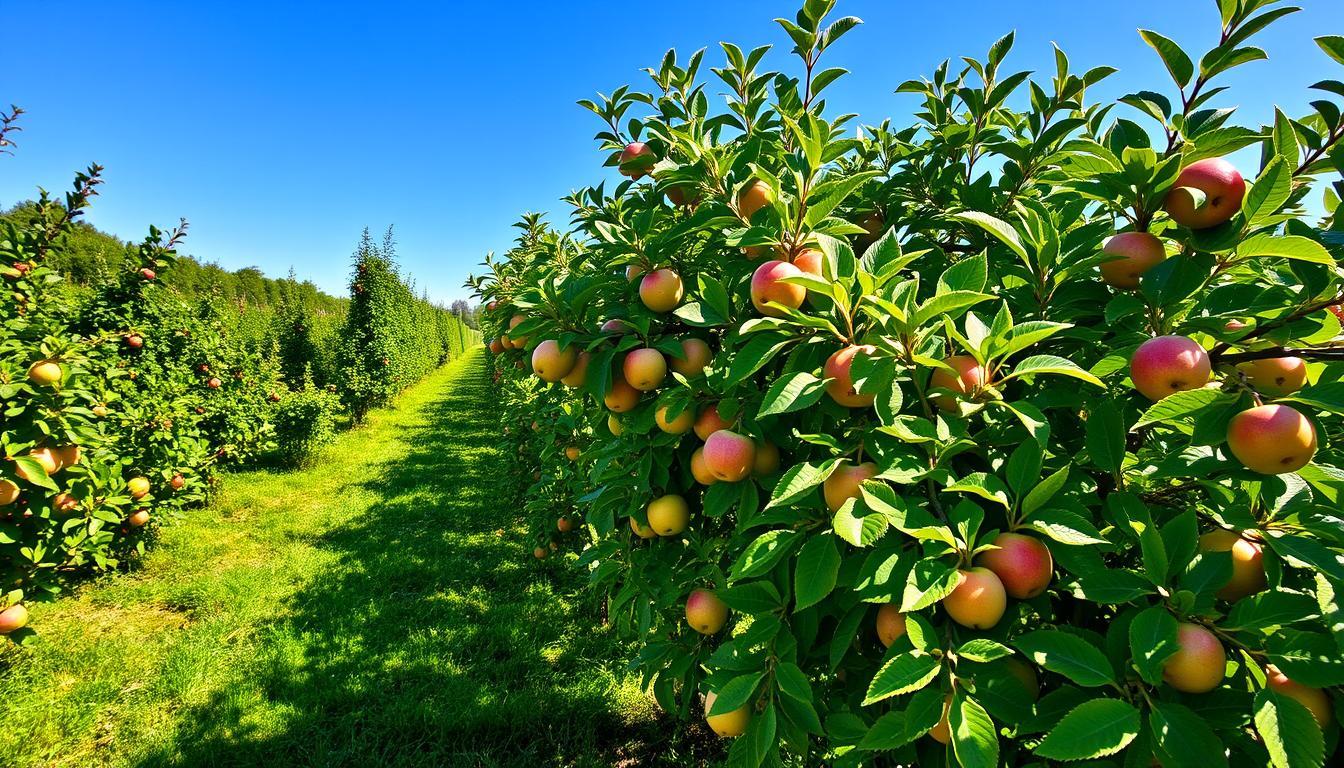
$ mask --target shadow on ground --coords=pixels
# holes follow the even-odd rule
[[[335,565],[312,581],[268,623],[247,632],[258,653],[237,671],[235,686],[213,691],[205,702],[177,713],[175,734],[141,766],[366,766],[693,765],[720,754],[720,745],[704,739],[704,731],[662,718],[618,669],[629,651],[599,625],[594,602],[579,596],[579,578],[559,561],[533,562],[517,519],[517,493],[510,478],[496,477],[496,418],[482,359],[477,356],[402,435],[407,452],[365,485],[380,498],[367,511],[324,533],[317,545],[336,555]]]

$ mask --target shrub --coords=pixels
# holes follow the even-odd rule
[[[601,148],[630,181],[582,189],[569,198],[576,233],[561,236],[530,216],[514,249],[469,283],[483,300],[511,454],[518,456],[536,541],[568,544],[609,604],[611,622],[642,646],[632,662],[667,711],[708,716],[719,734],[745,733],[728,750],[731,764],[1042,765],[1089,759],[1088,765],[1335,765],[1339,727],[1329,711],[1344,677],[1337,596],[1344,585],[1344,533],[1336,523],[1341,481],[1340,301],[1340,181],[1327,191],[1321,228],[1308,224],[1304,202],[1316,177],[1341,171],[1340,82],[1324,81],[1312,115],[1245,128],[1217,105],[1223,72],[1262,56],[1247,40],[1292,9],[1262,0],[1222,1],[1219,45],[1195,62],[1163,35],[1143,31],[1176,82],[1101,106],[1085,98],[1110,67],[1074,74],[1062,50],[1049,82],[1003,68],[1014,37],[996,41],[986,58],[899,85],[923,103],[909,128],[825,117],[824,89],[844,72],[817,63],[859,20],[823,21],[833,2],[809,2],[784,26],[800,62],[797,75],[760,71],[765,53],[724,44],[727,112],[709,113],[697,54],[683,63],[671,51],[652,75],[652,94],[619,87],[610,98],[580,102],[606,122]],[[695,338],[713,353],[703,369],[674,370],[652,392],[631,391],[622,374],[628,352],[651,347],[675,364]],[[529,352],[546,339],[587,352],[585,376],[545,385],[527,375]],[[647,531],[649,503],[671,493],[691,502],[689,529],[666,537]],[[687,624],[687,597],[709,589],[731,612],[725,629],[704,636]],[[1248,188],[1217,158],[1244,147],[1259,149],[1261,165]],[[556,531],[555,508],[581,508],[588,534],[579,542]],[[690,408],[702,429],[678,435],[658,427]],[[1344,39],[1326,36],[1319,47],[1344,64]],[[1164,252],[1155,260],[1146,236],[1107,243],[1119,231],[1154,236]]]
[[[294,466],[304,465],[321,449],[335,440],[337,420],[340,411],[340,401],[335,393],[315,387],[310,376],[301,387],[283,396],[275,415],[275,429],[278,455],[284,463]]]

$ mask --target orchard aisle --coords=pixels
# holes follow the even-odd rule
[[[577,595],[578,578],[560,595],[535,571],[539,566],[527,551],[510,480],[498,476],[494,408],[483,354],[478,349],[409,390],[394,409],[373,413],[368,426],[345,435],[316,468],[292,473],[253,472],[227,476],[219,502],[172,527],[137,573],[103,580],[33,612],[44,642],[22,658],[0,660],[0,764],[21,766],[158,765],[606,765],[675,756],[675,745],[659,743],[663,728],[634,680],[623,681],[615,670],[627,652],[596,624],[597,606]]]

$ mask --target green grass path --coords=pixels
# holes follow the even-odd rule
[[[578,578],[557,561],[533,562],[495,452],[496,417],[481,351],[475,351],[410,389],[392,409],[376,412],[365,427],[345,435],[316,467],[294,473],[252,472],[227,476],[218,502],[165,530],[159,546],[131,573],[104,578],[32,611],[42,644],[0,659],[0,765],[12,766],[347,766],[687,764],[691,759],[658,735],[676,729],[658,718],[647,698],[618,672],[627,653],[598,622],[596,605],[578,592]]]

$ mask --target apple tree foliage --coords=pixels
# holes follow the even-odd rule
[[[794,19],[780,19],[794,58],[788,71],[767,70],[766,51],[722,44],[720,67],[668,52],[644,92],[627,86],[581,104],[601,118],[600,146],[628,180],[581,189],[568,198],[570,226],[562,232],[529,215],[514,247],[468,283],[486,301],[507,442],[530,479],[527,508],[539,545],[564,544],[608,603],[607,619],[639,644],[632,662],[665,710],[700,717],[703,693],[717,694],[710,716],[746,709],[751,719],[728,752],[732,764],[1044,765],[1075,761],[1097,766],[1324,766],[1340,762],[1337,692],[1344,683],[1344,525],[1341,521],[1344,345],[1335,308],[1343,299],[1344,37],[1318,37],[1324,79],[1310,114],[1242,127],[1220,82],[1227,71],[1265,57],[1254,35],[1297,9],[1272,0],[1219,0],[1219,43],[1197,59],[1157,31],[1141,31],[1173,80],[1101,105],[1086,96],[1113,68],[1075,72],[1062,49],[1046,77],[1010,67],[1011,33],[980,58],[949,62],[897,88],[921,99],[911,125],[827,115],[826,89],[846,72],[824,65],[826,50],[861,23],[851,16],[827,20],[834,0],[808,0]],[[960,596],[990,616],[978,630],[950,619],[947,601],[1008,530],[1044,543],[1052,557],[1048,588],[993,615],[991,595]],[[737,482],[698,482],[691,465],[701,437],[662,431],[654,418],[713,408],[737,432],[779,448],[780,466]],[[1310,462],[1293,472],[1263,474],[1244,467],[1227,445],[1230,420],[1262,402],[1304,414],[1318,441]],[[1227,200],[1176,180],[1194,162],[1248,149],[1260,153],[1245,193],[1220,225],[1192,230],[1165,213],[1169,195],[1186,195],[1199,211]],[[1134,389],[1128,359],[1141,342],[1168,334],[1195,340],[1212,374],[1154,402]],[[714,356],[701,372],[673,373],[621,414],[604,407],[630,351],[650,346],[677,360],[686,337],[708,341]],[[1107,238],[1131,230],[1156,235],[1167,256],[1128,291],[1101,280]],[[824,253],[819,266],[777,281],[806,288],[806,303],[752,305],[751,281],[763,258],[793,260],[812,247]],[[573,387],[530,376],[529,354],[546,339],[588,355]],[[689,527],[673,536],[640,537],[650,500],[675,493],[691,502]],[[1286,357],[1305,361],[1307,380],[1275,396],[1248,377],[1244,363]],[[724,629],[704,636],[688,626],[683,606],[693,589],[712,589],[732,612]],[[847,371],[865,406],[845,407],[828,394],[827,358],[851,345],[873,345]],[[662,267],[679,274],[686,293],[673,312],[653,312],[640,298],[641,275]],[[819,489],[841,467],[871,460],[879,472],[832,512]],[[904,616],[904,633],[885,648],[875,628],[882,605]],[[983,379],[950,388],[949,357],[970,357]],[[1234,531],[1244,557],[1202,543],[1215,531]],[[558,534],[557,516],[579,513],[582,534]],[[761,182],[769,189],[759,211],[742,192]],[[1181,664],[1212,680],[1210,690],[1182,679]],[[1261,582],[1227,598],[1237,572]],[[1201,650],[1182,643],[1188,632],[1212,641]]]

